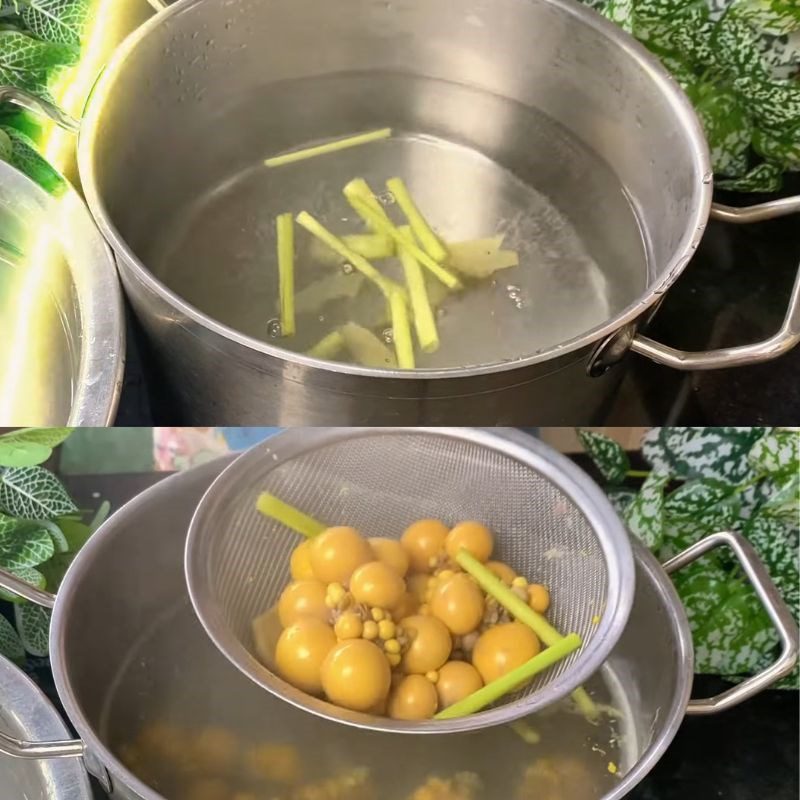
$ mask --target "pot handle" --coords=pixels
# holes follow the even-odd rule
[[[797,662],[800,634],[790,611],[751,544],[741,534],[727,531],[712,534],[699,541],[665,563],[663,567],[667,573],[673,573],[690,564],[713,549],[724,545],[731,548],[775,627],[781,642],[781,654],[770,666],[739,684],[711,698],[690,700],[685,713],[693,715],[707,715],[726,710],[757,694],[791,672]]]

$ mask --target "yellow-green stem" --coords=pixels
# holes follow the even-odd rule
[[[393,293],[390,298],[390,306],[395,350],[399,367],[405,369],[414,369],[415,363],[411,330],[408,315],[408,309],[405,299],[398,293]]]
[[[279,274],[280,324],[282,336],[292,336],[296,333],[295,322],[294,283],[294,226],[292,213],[285,213],[278,216],[276,220],[277,245]]]
[[[312,518],[268,492],[265,492],[259,495],[256,505],[258,511],[266,516],[274,519],[287,527],[308,538],[312,538],[329,527]]]
[[[412,308],[414,324],[418,341],[423,352],[428,353],[434,352],[438,349],[440,342],[434,315],[421,266],[411,253],[405,250],[401,250],[400,255]],[[412,235],[409,228],[405,227],[400,230],[408,236]]]
[[[299,161],[362,145],[391,137],[391,128],[385,128],[336,140],[328,143],[303,149],[266,159],[265,165],[272,168]]]
[[[446,261],[448,253],[444,245],[427,221],[422,215],[401,178],[397,177],[389,179],[386,183],[387,189],[391,192],[400,208],[406,217],[415,236],[429,256],[437,262],[442,263]]]

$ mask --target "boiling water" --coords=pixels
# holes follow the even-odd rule
[[[609,762],[619,766],[620,774],[635,762],[635,742],[628,740],[625,697],[611,674],[597,677],[586,685],[596,701],[621,709],[620,719],[606,718],[594,726],[563,704],[526,721],[540,742],[531,744],[508,726],[476,733],[433,737],[365,732],[319,719],[278,700],[251,683],[220,655],[199,625],[186,599],[168,610],[134,646],[105,702],[101,724],[102,736],[138,776],[169,800],[231,799],[237,790],[252,792],[247,797],[262,800],[277,798],[312,798],[360,800],[406,800],[433,775],[446,780],[466,772],[479,788],[471,795],[454,795],[454,800],[486,800],[503,797],[513,800],[595,800],[609,792],[619,779],[608,771]],[[298,777],[300,786],[366,769],[375,794],[352,791],[340,795],[302,794],[298,788],[253,778],[247,772],[247,754],[256,745],[288,745],[299,761]],[[233,733],[238,743],[234,763],[216,766],[191,758],[196,735],[210,727]],[[157,744],[148,749],[140,744],[148,737]]]
[[[166,284],[205,313],[244,333],[302,352],[345,321],[356,321],[380,333],[388,326],[384,299],[367,280],[361,288],[298,317],[296,337],[281,338],[277,318],[276,214],[306,210],[336,234],[363,232],[364,227],[342,196],[341,188],[354,177],[364,177],[378,194],[389,177],[402,176],[425,216],[446,242],[505,235],[503,247],[518,252],[520,264],[448,296],[437,310],[441,347],[435,354],[418,355],[417,367],[453,367],[500,362],[551,349],[600,325],[633,301],[647,285],[647,254],[636,215],[622,185],[605,162],[552,119],[513,101],[455,84],[403,75],[374,73],[340,75],[272,84],[248,104],[281,122],[273,150],[270,141],[182,208],[148,245],[147,261]],[[386,125],[395,129],[391,139],[271,169],[260,161],[283,150]],[[296,290],[300,290],[341,267],[320,264],[309,255],[309,235],[297,227]],[[342,115],[354,110],[358,129],[342,129]],[[401,278],[397,263],[377,262],[384,273]],[[388,194],[381,198],[397,223],[403,220]],[[247,119],[249,113],[229,112],[230,119]],[[294,130],[299,140],[286,138]]]

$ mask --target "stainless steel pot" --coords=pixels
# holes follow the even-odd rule
[[[0,729],[6,734],[23,740],[48,741],[69,737],[69,731],[51,703],[30,678],[6,659],[0,658],[0,686],[2,690],[0,706]],[[87,773],[80,762],[69,760],[47,761],[23,761],[7,756],[0,756],[0,784],[3,798],[27,798],[31,800],[91,800],[92,796]]]
[[[178,0],[126,39],[98,84],[85,117],[79,147],[80,174],[94,218],[116,252],[125,289],[154,346],[184,422],[240,424],[526,424],[533,415],[542,424],[584,423],[600,416],[622,374],[611,368],[630,349],[677,369],[712,369],[769,360],[792,348],[800,338],[800,276],[795,284],[784,324],[776,336],[756,344],[699,354],[679,351],[639,335],[659,300],[689,262],[709,218],[712,184],[707,147],[692,106],[658,62],[624,32],[583,5],[567,0],[353,0],[344,16],[335,4],[311,0],[289,2]],[[521,359],[468,368],[406,371],[373,369],[326,362],[287,351],[223,325],[168,288],[159,275],[152,250],[192,209],[209,201],[266,153],[322,135],[385,124],[387,117],[415,123],[414,129],[444,131],[508,153],[512,162],[537,175],[537,187],[579,216],[578,207],[613,203],[611,191],[593,199],[581,187],[575,164],[546,140],[530,143],[511,114],[476,114],[469,101],[422,90],[393,95],[376,77],[389,74],[444,81],[538,110],[565,128],[609,166],[632,201],[651,253],[649,276],[632,270],[625,300],[609,317],[586,332]],[[224,207],[198,230],[198,259],[222,241],[218,269],[225,271],[240,254],[241,208]],[[583,232],[609,248],[605,276],[623,284],[631,249],[614,242],[616,231],[600,218]],[[313,77],[318,86],[314,102],[268,108],[262,98],[266,89]],[[800,197],[740,210],[714,206],[712,216],[737,223],[800,211]],[[359,98],[331,102],[325,79],[355,72],[370,76]],[[253,191],[245,213],[269,219],[283,192]],[[465,197],[457,206],[462,214],[475,208],[475,197]],[[265,286],[275,284],[275,275],[264,275]]]
[[[70,188],[56,198],[6,162],[0,161],[0,424],[6,426],[99,426],[113,423],[119,397],[124,365],[124,316],[121,293],[111,252],[99,233],[81,198]],[[14,91],[0,88],[0,102],[16,97]]]
[[[414,737],[358,731],[305,714],[263,692],[231,667],[212,645],[191,611],[183,577],[185,533],[198,500],[229,460],[224,459],[168,479],[141,494],[113,515],[81,551],[61,585],[58,598],[31,589],[3,573],[0,585],[45,605],[55,606],[51,632],[51,655],[58,692],[82,740],[47,744],[27,744],[0,735],[0,751],[24,757],[86,756],[88,766],[117,798],[164,800],[163,796],[125,766],[120,754],[138,726],[158,719],[227,725],[244,737],[296,742],[303,751],[314,741],[313,761],[332,770],[360,757],[376,764],[381,797],[406,796],[403,785],[435,770],[485,770],[488,786],[501,787],[532,751],[505,728],[439,737]],[[595,683],[624,716],[623,743],[618,754],[621,778],[607,783],[592,796],[615,800],[627,794],[650,771],[669,745],[685,714],[708,714],[730,708],[791,671],[797,657],[798,633],[795,624],[750,546],[736,534],[719,532],[665,564],[666,571],[678,570],[715,546],[730,545],[780,633],[782,653],[776,662],[762,673],[712,699],[690,700],[693,666],[693,648],[686,615],[664,570],[642,546],[635,545],[637,572],[636,596],[628,627]],[[566,743],[569,755],[583,735],[551,736],[548,741]]]

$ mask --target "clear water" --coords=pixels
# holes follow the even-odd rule
[[[436,737],[381,734],[362,731],[324,721],[277,700],[244,677],[219,654],[197,621],[186,599],[165,613],[132,649],[105,704],[101,733],[140,778],[170,800],[210,800],[234,797],[236,791],[250,791],[254,800],[317,797],[300,793],[299,788],[338,775],[366,769],[374,791],[366,794],[342,794],[350,800],[406,800],[433,775],[447,780],[462,772],[471,774],[478,788],[469,796],[456,796],[453,800],[596,800],[606,794],[620,778],[608,772],[608,762],[614,762],[622,772],[634,762],[628,744],[624,694],[611,673],[599,675],[586,686],[598,703],[613,703],[623,714],[618,720],[607,716],[597,725],[590,724],[565,703],[527,720],[541,741],[531,745],[510,727],[498,727],[477,733]],[[250,777],[245,766],[251,748],[262,745],[290,745],[300,762],[297,781],[290,787]],[[233,763],[224,768],[193,758],[192,748],[198,734],[211,727],[232,733],[237,742]],[[155,724],[160,731],[160,746],[147,748],[142,741]],[[223,782],[224,794],[214,795],[207,781]]]
[[[389,177],[402,176],[428,220],[447,242],[505,235],[504,248],[518,251],[520,264],[444,300],[438,314],[441,348],[431,355],[418,354],[417,367],[452,367],[499,362],[551,349],[601,324],[635,299],[646,286],[648,257],[637,218],[620,181],[602,159],[553,120],[514,101],[447,82],[394,74],[350,74],[272,84],[249,106],[266,109],[282,124],[280,133],[225,174],[180,209],[148,245],[148,262],[160,278],[196,307],[237,330],[294,350],[304,351],[344,321],[356,321],[380,333],[388,326],[383,298],[368,282],[348,300],[337,299],[297,319],[297,336],[282,339],[276,321],[278,292],[274,219],[279,212],[307,210],[338,234],[363,232],[363,226],[344,199],[340,189],[353,177],[364,177],[377,193]],[[286,149],[383,126],[394,126],[393,138],[270,170],[260,160]],[[320,264],[309,255],[309,235],[297,228],[296,289],[301,290],[340,267]],[[359,128],[342,129],[341,114],[359,102]],[[378,262],[382,271],[399,278],[399,264]],[[398,223],[403,220],[388,196],[385,206]],[[295,129],[301,138],[293,141],[286,135]]]

